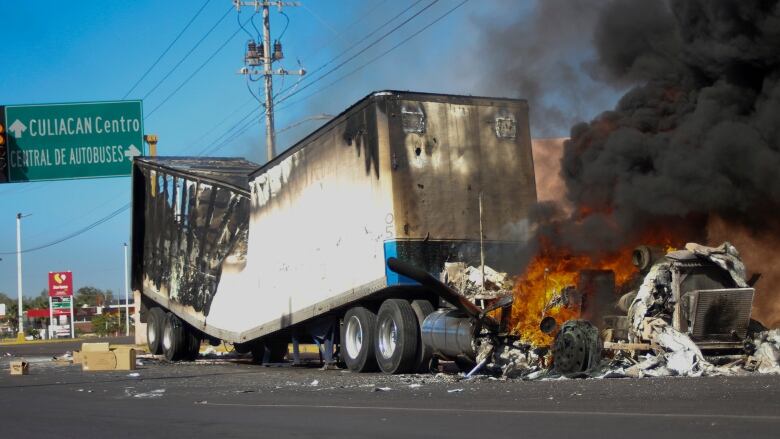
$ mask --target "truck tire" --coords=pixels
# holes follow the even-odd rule
[[[163,329],[165,324],[166,315],[162,308],[154,306],[149,310],[147,318],[147,343],[150,353],[154,355],[162,354],[163,351],[162,346]]]
[[[377,315],[374,343],[375,356],[379,367],[383,372],[391,374],[408,373],[415,371],[419,333],[417,317],[410,303],[402,299],[387,299],[382,304]]]
[[[357,372],[369,372],[378,370],[374,350],[374,341],[376,329],[376,322],[377,318],[374,312],[359,305],[348,310],[343,319],[340,336],[341,346],[340,352],[343,360],[350,371]]]
[[[594,369],[600,364],[602,344],[597,326],[585,320],[569,320],[562,325],[560,331],[556,336],[552,348],[553,366],[556,371],[564,375],[574,375],[581,374]]]
[[[434,306],[427,300],[411,300],[411,306],[417,318],[418,326],[418,343],[414,371],[422,373],[426,373],[431,371],[432,363],[433,351],[422,342],[422,338],[421,331],[423,322],[427,316],[435,310]]]
[[[289,344],[285,338],[267,340],[265,344],[269,354],[269,363],[280,363],[285,361],[285,358],[288,353],[288,346]]]
[[[184,357],[188,346],[186,338],[186,329],[184,324],[179,317],[171,313],[168,313],[165,320],[165,324],[163,329],[162,344],[163,354],[168,361],[178,361]]]
[[[288,344],[285,339],[270,339],[254,342],[251,346],[252,360],[254,364],[275,363],[280,363],[284,361],[288,351]]]
[[[184,360],[188,361],[192,361],[196,360],[199,354],[201,342],[202,340],[200,331],[197,330],[189,325],[185,324],[185,337],[186,348],[183,357]]]
[[[263,364],[267,358],[266,353],[266,348],[264,343],[260,341],[256,341],[250,344],[250,350],[252,358],[252,362],[255,364]]]

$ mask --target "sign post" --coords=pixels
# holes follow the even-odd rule
[[[49,299],[49,311],[50,317],[47,334],[49,339],[52,339],[52,331],[51,329],[54,323],[53,316],[53,303],[51,295],[50,295],[48,299]]]
[[[141,155],[143,148],[143,117],[141,101],[118,101],[63,104],[19,105],[6,106],[4,123],[7,128],[6,169],[0,170],[0,174],[7,174],[5,179],[0,176],[0,181],[16,182],[120,176],[129,176],[133,157]]]
[[[75,322],[74,305],[74,301],[72,297],[71,296],[69,301],[70,305],[70,320],[71,338],[75,338]]]

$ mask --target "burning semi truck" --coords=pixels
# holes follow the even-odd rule
[[[584,264],[566,269],[563,280],[538,258],[520,273],[530,234],[508,233],[508,225],[528,224],[536,193],[527,103],[521,100],[388,91],[372,93],[262,167],[238,158],[136,158],[133,171],[132,288],[142,294],[141,321],[146,322],[149,350],[173,361],[195,358],[202,340],[232,343],[238,352],[251,352],[256,361],[281,361],[291,341],[321,343],[326,362],[343,361],[352,372],[380,370],[389,374],[429,371],[436,359],[455,360],[464,370],[517,368],[521,358],[547,370],[553,365],[563,374],[595,369],[603,348],[652,350],[660,344],[650,328],[667,335],[690,334],[693,348],[740,349],[746,336],[753,291],[738,268],[724,272],[722,261],[739,262],[733,251],[701,248],[669,254],[646,246],[635,253],[636,270],[628,261],[615,270]],[[478,295],[470,295],[451,282],[452,263],[478,268]],[[519,276],[514,284],[487,278],[495,273],[509,279]],[[632,290],[622,271],[634,270]]]

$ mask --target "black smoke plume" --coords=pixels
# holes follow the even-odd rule
[[[777,1],[741,0],[676,0],[668,1],[616,0],[602,9],[593,36],[597,54],[596,74],[606,82],[634,84],[612,111],[604,112],[589,123],[576,124],[571,131],[571,139],[565,145],[561,171],[567,187],[567,195],[579,214],[588,213],[563,230],[578,229],[583,233],[572,231],[574,243],[581,248],[617,245],[660,221],[683,223],[699,228],[712,214],[758,231],[776,225],[780,196],[780,42],[780,9]]]

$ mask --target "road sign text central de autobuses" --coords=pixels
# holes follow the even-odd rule
[[[121,101],[66,104],[6,106],[5,111],[5,121],[9,138],[7,156],[9,181],[21,181],[81,178],[129,175],[133,156],[140,155],[143,144],[143,121],[140,101]]]

